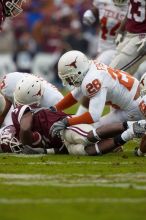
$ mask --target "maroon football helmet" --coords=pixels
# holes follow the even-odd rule
[[[16,136],[16,131],[14,126],[12,125],[7,126],[3,127],[0,131],[0,151],[6,153],[6,152],[11,153],[20,153],[22,152],[21,149],[22,144],[21,144],[15,136]]]
[[[2,24],[6,17],[14,17],[18,15],[23,11],[22,7],[23,3],[27,1],[28,0],[0,0],[0,30],[2,25]]]
[[[3,8],[4,15],[7,17],[11,17],[12,15],[12,17],[16,16],[22,12],[23,11],[22,7],[23,3],[27,1],[28,0],[0,0],[1,4]]]

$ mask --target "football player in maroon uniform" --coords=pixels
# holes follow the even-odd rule
[[[33,135],[34,139],[33,146],[34,144],[33,148],[27,145],[23,146],[21,142],[18,140],[16,130],[14,126],[15,125],[7,125],[9,126],[4,126],[4,127],[0,129],[0,153],[8,153],[25,154],[44,154],[45,152],[43,148],[35,148],[35,144],[39,137],[37,132],[34,132]]]
[[[141,140],[139,148],[135,148],[134,152],[136,156],[144,156],[146,153],[146,120],[139,120],[141,121],[132,122],[116,123],[109,125],[99,127],[101,128],[94,129],[88,133],[87,138],[87,143],[89,141],[93,143],[97,143],[98,152],[101,154],[105,154],[112,151],[112,150],[123,145],[134,138],[141,138]],[[93,155],[97,155],[97,151],[95,151],[94,146],[90,147],[90,154]]]
[[[110,64],[111,67],[121,69],[128,72],[133,75],[136,71],[140,64],[146,60],[146,24],[146,1],[144,0],[129,0],[129,5],[127,14],[121,25],[121,26],[118,31],[117,39],[117,43],[118,43],[116,55]],[[122,42],[120,43],[119,43],[122,38],[123,34],[126,34],[125,35]]]
[[[65,113],[61,112],[53,112],[46,108],[31,109],[28,105],[24,105],[14,109],[12,112],[12,120],[16,130],[17,136],[20,140],[23,145],[27,145],[31,146],[35,148],[45,148],[52,149],[48,152],[52,151],[52,153],[67,153],[67,150],[64,151],[64,144],[61,138],[59,137],[54,137],[54,138],[49,134],[49,130],[53,123],[57,121],[66,117],[67,116]]]
[[[85,155],[90,155],[90,151],[87,149],[91,147],[89,146],[93,144],[96,150],[96,144],[86,142],[86,138],[89,131],[91,131],[93,127],[87,124],[83,124],[69,127],[59,134],[54,133],[53,136],[50,131],[52,126],[55,122],[59,122],[60,120],[64,120],[68,117],[73,117],[70,115],[68,115],[62,112],[55,112],[51,111],[47,108],[31,109],[28,105],[24,105],[17,108],[12,111],[12,120],[16,130],[17,136],[23,146],[30,146],[33,148],[44,148],[46,153],[51,154],[49,153],[56,154],[64,154]]]
[[[4,21],[6,18],[7,17],[14,17],[20,14],[23,10],[22,8],[23,4],[24,3],[28,1],[26,0],[0,0],[0,29],[2,29],[2,25]]]
[[[51,127],[55,122],[59,122],[60,119],[65,119],[69,116],[62,112],[53,112],[46,108],[41,108],[33,110],[27,105],[16,108],[13,110],[12,115],[13,122],[15,127],[17,136],[16,137],[20,139],[21,145],[21,149],[22,153],[31,154],[39,153],[39,152],[35,149],[44,149],[44,151],[39,151],[41,153],[64,154],[85,155],[96,156],[108,153],[114,151],[118,147],[124,145],[128,141],[138,137],[142,139],[140,146],[135,152],[137,156],[142,156],[146,151],[145,137],[146,129],[146,121],[142,120],[137,122],[133,122],[115,123],[94,129],[91,125],[79,125],[67,127],[58,137],[53,131],[53,135],[50,134]]]

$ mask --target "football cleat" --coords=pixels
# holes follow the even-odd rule
[[[146,129],[141,126],[138,122],[134,122],[133,125],[133,131],[135,135],[136,138],[140,138],[146,133]]]
[[[144,156],[144,155],[140,150],[138,147],[135,147],[134,151],[134,155],[138,157]]]

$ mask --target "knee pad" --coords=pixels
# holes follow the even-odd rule
[[[66,145],[67,149],[69,153],[69,154],[74,155],[87,155],[87,154],[84,148],[85,148],[85,146],[81,144],[70,144]]]

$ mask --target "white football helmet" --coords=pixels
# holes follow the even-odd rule
[[[22,145],[15,136],[16,135],[16,131],[14,126],[12,125],[7,126],[3,127],[0,131],[0,150],[1,152],[16,153],[21,153],[21,147]]]
[[[63,83],[63,85],[68,85],[66,84],[72,85],[76,87],[79,87],[81,84],[90,67],[91,61],[81,52],[76,50],[72,50],[72,51],[67,52],[63,55],[61,57],[58,63],[58,74]]]
[[[142,96],[146,95],[146,73],[144,73],[141,78],[140,81],[140,90],[141,96]]]
[[[126,6],[128,2],[128,0],[113,0],[114,4],[117,6]]]
[[[39,106],[40,102],[44,92],[43,80],[33,75],[26,75],[28,76],[24,76],[17,84],[14,93],[14,104],[15,106],[26,105],[34,105]]]

